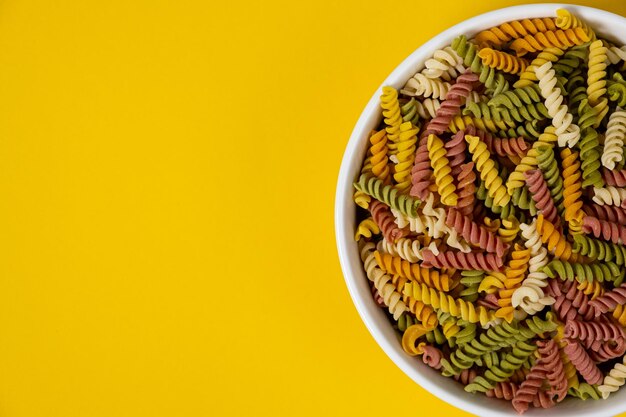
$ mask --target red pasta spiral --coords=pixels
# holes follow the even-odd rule
[[[512,400],[517,392],[518,388],[517,384],[510,382],[499,382],[495,384],[494,388],[489,390],[485,393],[487,397],[493,398],[504,399],[508,401]]]
[[[596,363],[600,363],[605,362],[609,360],[623,356],[626,350],[626,343],[624,338],[618,338],[617,340],[604,342],[593,346],[589,353],[591,359]]]
[[[431,134],[440,134],[446,131],[453,117],[459,113],[460,109],[478,81],[478,76],[467,70],[464,74],[460,75],[456,80],[455,84],[449,90],[444,101],[436,112],[435,116],[425,127],[421,134],[415,157],[414,165],[411,173],[412,177],[412,187],[410,191],[410,195],[425,199],[429,193],[428,189],[431,183],[432,170],[430,163],[427,145],[428,136]]]
[[[591,216],[585,216],[583,219],[583,226],[582,228],[584,233],[591,233],[594,237],[599,238],[616,243],[626,242],[626,227],[617,223],[598,219],[597,217]]]
[[[491,232],[482,226],[476,223],[466,216],[463,216],[459,211],[454,208],[448,208],[445,221],[446,225],[454,229],[468,242],[489,252],[495,253],[501,258],[509,246],[502,241],[495,233]]]
[[[539,360],[531,369],[525,380],[521,383],[512,400],[512,404],[515,410],[520,414],[525,412],[538,394],[543,384],[544,379],[547,377],[547,373],[543,364]]]
[[[446,156],[449,162],[449,165],[451,169],[451,175],[455,178],[457,178],[461,170],[461,166],[465,161],[466,157],[465,153],[467,147],[463,131],[458,131],[452,138],[444,144],[444,149],[445,147],[447,153]]]
[[[423,354],[422,359],[424,363],[433,368],[438,370],[442,367],[441,360],[443,355],[441,351],[436,347],[429,345],[423,347]]]
[[[533,170],[529,170],[524,173],[526,183],[537,208],[537,209],[541,211],[546,219],[553,224],[556,228],[560,228],[560,218],[551,195],[550,191],[541,171],[534,169]]]
[[[598,341],[614,341],[624,337],[624,332],[622,328],[612,323],[593,321],[588,321],[570,320],[565,324],[564,331],[564,337],[573,339],[577,339],[583,343],[588,349]]]
[[[602,372],[600,370],[579,342],[571,339],[564,339],[566,343],[564,350],[572,363],[588,384],[598,384],[602,382],[603,378]]]
[[[492,154],[494,153],[501,157],[512,156],[518,156],[520,157],[525,156],[530,146],[522,137],[512,138],[505,138],[505,139],[494,137],[492,134],[479,129],[472,125],[468,125],[464,132],[466,135],[478,136],[486,144],[488,149]]]
[[[592,204],[586,205],[582,208],[587,215],[596,217],[600,220],[606,220],[604,221],[614,222],[626,226],[626,210],[620,207],[609,205],[599,205],[594,203]]]
[[[477,371],[475,369],[471,368],[469,369],[465,369],[459,374],[454,376],[454,379],[464,385],[468,385],[469,384],[474,380],[477,375]]]
[[[589,302],[590,307],[593,309],[596,317],[614,310],[618,305],[622,305],[626,304],[626,283],[624,283],[619,287],[613,289],[613,290],[606,292],[602,295]]]
[[[604,167],[602,169],[602,175],[607,185],[611,186],[620,187],[626,187],[626,169],[612,171]]]
[[[390,242],[395,242],[402,237],[406,237],[409,233],[408,229],[400,229],[395,222],[395,219],[388,206],[377,200],[372,200],[369,207],[373,219],[378,226],[386,240]]]
[[[423,259],[422,266],[426,268],[433,267],[438,268],[442,268],[446,267],[467,270],[501,271],[503,264],[503,259],[492,253],[487,253],[475,252],[465,253],[458,251],[441,251],[437,256],[429,249],[423,250]]]
[[[463,215],[471,218],[474,210],[475,196],[476,188],[475,184],[476,180],[476,175],[474,171],[474,162],[470,162],[460,166],[459,168],[457,192],[458,197],[457,204],[457,210]]]
[[[574,281],[567,281],[565,282],[561,281],[562,288],[563,294],[567,300],[571,301],[572,305],[585,320],[591,320],[595,315],[593,308],[591,307],[589,298],[583,291],[578,289],[578,284]],[[561,280],[551,280],[554,281],[559,281]]]
[[[551,395],[545,391],[540,391],[533,401],[533,406],[536,408],[543,408],[545,409],[553,407],[556,404]]]
[[[540,363],[544,366],[547,373],[547,378],[550,385],[550,389],[549,393],[557,396],[557,402],[562,401],[566,396],[568,388],[568,382],[565,374],[562,360],[560,356],[559,349],[555,341],[551,339],[551,340],[537,342],[538,351],[541,356]]]

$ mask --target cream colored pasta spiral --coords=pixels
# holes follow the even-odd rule
[[[446,235],[446,242],[448,246],[459,250],[465,253],[471,252],[471,248],[469,244],[461,239],[455,229],[448,227],[445,223],[446,214],[444,209],[440,207],[434,207],[434,197],[432,193],[426,199],[422,212],[426,219],[427,227],[434,236],[432,237],[441,237],[442,235]]]
[[[525,241],[525,245],[530,251],[532,256],[529,262],[528,275],[519,288],[513,293],[511,301],[514,307],[519,307],[529,314],[535,314],[540,311],[546,306],[551,305],[556,301],[552,296],[546,296],[543,290],[547,285],[548,276],[542,270],[544,266],[548,264],[548,254],[546,249],[542,246],[540,237],[537,231],[535,221],[529,224],[520,224],[520,230]]]
[[[396,243],[390,242],[383,238],[377,245],[377,250],[384,253],[387,253],[393,256],[398,256],[407,261],[413,263],[415,263],[422,260],[421,251],[421,245],[419,241],[407,238],[400,238]]]
[[[611,46],[607,48],[607,57],[610,63],[614,65],[620,62],[621,61],[626,61],[626,45],[619,48],[615,46]]]
[[[604,147],[601,159],[603,166],[611,170],[615,168],[616,163],[621,162],[623,158],[623,149],[626,139],[626,111],[625,111],[618,107],[609,117],[606,134],[605,135]]]
[[[567,146],[571,148],[580,140],[580,130],[578,126],[573,123],[573,115],[568,112],[567,106],[563,103],[564,98],[560,90],[556,86],[557,82],[551,62],[547,62],[536,69],[536,75],[538,79],[541,93],[545,100],[545,105],[552,120],[552,123],[555,128],[559,146],[563,147]]]
[[[596,203],[600,205],[604,205],[621,206],[622,202],[626,199],[626,189],[610,186],[606,186],[601,188],[594,187],[594,195],[592,199]]]
[[[430,97],[434,99],[444,99],[451,86],[450,83],[436,79],[432,79],[421,73],[417,73],[409,80],[401,91],[401,93],[410,96],[415,96]]]
[[[402,300],[401,294],[397,292],[395,286],[391,283],[392,279],[389,275],[385,273],[379,268],[374,255],[375,244],[361,240],[359,242],[361,260],[363,261],[366,274],[369,280],[373,282],[375,287],[379,294],[383,299],[394,319],[398,320],[401,315],[408,310],[407,306]]]
[[[425,61],[425,68],[420,72],[428,78],[435,79],[440,78],[446,81],[454,79],[464,72],[463,60],[452,47],[448,46],[442,49],[436,50],[431,58]]]
[[[603,399],[607,399],[611,393],[616,392],[619,388],[625,384],[626,380],[626,365],[623,363],[617,363],[609,372],[604,378],[603,383],[598,386],[598,391],[602,394]]]
[[[441,106],[441,102],[437,99],[427,98],[422,101],[416,101],[415,104],[416,110],[419,116],[423,119],[431,119],[435,117],[437,111]]]

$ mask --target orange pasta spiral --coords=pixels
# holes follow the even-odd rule
[[[496,317],[504,318],[508,322],[513,321],[514,308],[512,305],[511,298],[516,289],[520,286],[525,277],[529,265],[530,257],[530,249],[524,247],[516,243],[511,255],[511,258],[505,270],[505,274],[504,287],[499,290],[498,304],[500,307],[496,313]]]
[[[564,30],[552,30],[524,36],[523,38],[517,39],[511,43],[510,48],[516,52],[518,56],[523,56],[529,53],[537,52],[549,47],[558,47],[562,49],[569,48],[576,45],[580,45],[589,41],[589,37],[582,28],[572,28]]]
[[[425,284],[430,287],[435,288],[441,291],[449,291],[451,287],[451,282],[448,275],[442,274],[435,270],[423,268],[416,264],[413,264],[399,257],[377,251],[374,254],[379,267],[385,272],[394,275],[398,275],[407,279]]]
[[[564,187],[563,193],[564,203],[564,217],[566,222],[581,222],[584,215],[582,208],[583,204],[581,199],[582,193],[582,175],[580,169],[580,163],[578,159],[579,154],[568,148],[561,149],[562,171]]]
[[[385,183],[389,182],[390,175],[388,155],[387,138],[386,130],[382,130],[374,133],[369,139],[371,144],[370,149],[371,154],[370,161],[372,165],[371,169],[373,174]]]
[[[538,214],[536,226],[542,242],[549,251],[553,253],[555,257],[561,260],[575,262],[579,260],[579,255],[572,252],[572,248],[571,245],[552,223],[546,220],[542,214]]]
[[[525,59],[514,56],[504,52],[494,50],[490,48],[484,48],[479,51],[478,55],[482,60],[483,65],[500,70],[506,73],[514,74],[518,74],[524,71],[530,63]]]
[[[475,39],[477,43],[481,45],[500,46],[513,40],[525,36],[556,29],[556,23],[554,18],[537,18],[533,19],[526,19],[515,21],[507,22],[496,27],[482,31],[476,35]]]

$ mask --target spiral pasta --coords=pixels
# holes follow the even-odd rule
[[[526,182],[529,190],[535,203],[536,208],[543,214],[546,219],[552,223],[558,228],[560,227],[560,218],[551,195],[547,184],[540,170],[530,170],[525,172]]]
[[[416,264],[413,264],[401,258],[375,251],[374,254],[378,265],[383,272],[393,275],[398,275],[413,281],[423,283],[440,291],[449,291],[451,287],[451,283],[449,277],[436,271],[423,268]]]
[[[417,73],[409,80],[400,92],[408,96],[417,96],[426,98],[441,99],[445,98],[451,86],[448,82],[438,79],[429,77],[422,73]]]
[[[491,49],[492,48],[483,48],[478,53],[478,55],[482,60],[483,65],[500,70],[506,73],[517,74],[523,72],[530,63],[525,59],[514,56],[507,53]]]
[[[599,205],[605,205],[622,206],[622,202],[626,199],[626,189],[608,186],[601,188],[593,187],[593,196],[592,201]]]
[[[521,38],[514,40],[509,47],[516,52],[517,56],[523,56],[529,53],[537,52],[549,47],[557,47],[563,49],[571,47],[575,45],[580,45],[590,40],[589,35],[581,28],[572,28],[563,30],[551,30],[537,33],[533,35],[527,35]]]
[[[617,363],[609,372],[604,378],[601,385],[599,385],[597,389],[601,394],[603,399],[607,399],[610,395],[612,393],[616,392],[619,388],[625,384],[626,380],[626,365],[623,363]]]
[[[466,216],[463,216],[460,212],[453,208],[449,208],[446,213],[446,223],[449,227],[458,231],[461,237],[471,244],[488,252],[495,252],[498,257],[503,256],[508,247],[497,235],[476,223]]]
[[[382,110],[388,138],[391,142],[389,145],[389,151],[390,155],[394,155],[398,152],[395,143],[398,138],[400,127],[402,120],[397,90],[393,87],[383,87],[381,98],[380,96]]]
[[[602,380],[602,374],[598,367],[593,362],[585,350],[579,342],[566,339],[566,344],[564,351],[568,356],[573,364],[588,384],[599,384]]]
[[[580,27],[588,35],[590,39],[595,40],[596,36],[593,30],[585,23],[579,18],[566,9],[561,9],[556,10],[557,17],[555,22],[557,27],[561,29],[567,29]]]
[[[410,232],[405,228],[399,228],[395,222],[395,219],[388,206],[376,200],[371,202],[369,209],[373,219],[377,226],[388,241],[394,242],[401,238],[406,237]]]
[[[567,262],[559,260],[551,260],[542,270],[551,278],[559,277],[564,280],[566,279],[571,280],[575,279],[580,282],[587,281],[591,282],[595,280],[602,282],[607,281],[615,281],[623,279],[624,270],[612,262],[584,264]]]
[[[606,74],[605,70],[607,65],[607,48],[603,46],[602,41],[596,40],[590,44],[589,49],[587,86],[587,91],[589,102],[596,114],[596,121],[594,125],[597,128],[608,112],[608,99],[603,96],[607,93],[605,80]]]
[[[571,148],[580,140],[580,128],[574,123],[572,114],[568,112],[567,106],[563,104],[563,97],[559,89],[555,88],[556,84],[555,72],[552,68],[551,62],[547,62],[536,69],[536,73],[541,91],[541,93],[545,100],[545,105],[549,114],[552,119],[552,124],[555,128],[559,146],[563,147],[567,146]]]
[[[495,94],[506,91],[510,88],[508,82],[503,75],[499,73],[493,68],[483,65],[481,59],[478,55],[477,48],[476,46],[468,42],[465,36],[461,35],[452,42],[451,46],[463,60],[465,67],[470,68],[472,72],[479,75],[479,80],[489,89],[493,90]]]
[[[409,217],[417,218],[417,210],[421,202],[407,195],[401,194],[397,188],[392,186],[386,185],[379,179],[364,173],[354,185],[356,189],[363,192],[379,201],[384,203],[394,209]]]
[[[435,178],[435,182],[437,185],[438,191],[441,197],[441,202],[446,205],[450,206],[454,206],[457,204],[458,196],[456,193],[456,187],[454,186],[448,159],[446,157],[446,152],[443,146],[443,141],[433,134],[428,136],[428,145],[429,155]]]
[[[441,78],[446,81],[449,81],[458,77],[458,75],[464,72],[463,60],[458,55],[455,50],[448,46],[447,47],[434,51],[432,58],[425,61],[425,68],[420,72],[426,76],[426,77],[434,79]]]
[[[453,268],[464,270],[467,269],[475,269],[487,271],[498,271],[503,267],[502,259],[491,253],[486,254],[477,252],[466,253],[458,251],[441,251],[436,255],[432,250],[426,249],[422,251],[423,260],[423,267],[446,268],[444,267]]]
[[[536,228],[543,244],[546,246],[547,250],[554,254],[555,258],[566,261],[570,260],[575,261],[579,259],[578,255],[573,253],[571,245],[555,227],[553,224],[544,219],[543,215],[539,214],[536,221]]]
[[[621,266],[626,264],[626,246],[611,243],[581,235],[574,236],[573,251],[594,260],[605,261],[611,261]]]
[[[400,125],[396,146],[396,155],[397,163],[395,167],[395,172],[393,176],[397,184],[396,186],[400,192],[404,193],[408,192],[412,184],[411,181],[411,173],[413,165],[413,160],[416,147],[418,129],[415,128],[411,122],[405,122]]]
[[[526,19],[515,21],[507,22],[501,25],[482,31],[477,34],[475,39],[479,44],[483,44],[495,46],[500,46],[513,40],[524,36],[556,29],[556,22],[554,18],[537,18],[535,19]]]
[[[583,205],[582,200],[582,183],[581,181],[582,175],[580,171],[580,163],[578,160],[578,153],[566,148],[561,151],[561,160],[563,180],[563,194],[564,216],[565,221],[571,224],[573,222],[580,224],[584,215],[582,209]]]
[[[485,143],[481,142],[478,136],[474,136],[466,135],[465,138],[468,143],[469,152],[472,154],[472,160],[476,165],[476,169],[479,171],[481,180],[485,181],[485,185],[488,191],[490,197],[494,199],[495,204],[502,207],[509,203],[510,198],[503,184],[503,180],[499,175],[495,162],[491,159],[490,154]]]
[[[355,241],[358,241],[362,237],[366,238],[370,238],[375,235],[380,234],[380,230],[376,222],[371,218],[373,217],[369,217],[361,221],[357,227],[357,230],[355,234]]]
[[[373,282],[376,289],[388,307],[390,312],[396,320],[407,310],[406,304],[402,301],[401,296],[396,290],[394,286],[390,282],[392,278],[377,267],[374,255],[374,244],[370,243],[363,243],[360,240],[360,255],[363,262],[368,279]]]
[[[616,163],[621,162],[623,158],[623,149],[626,139],[626,112],[618,108],[617,110],[610,115],[605,136],[604,146],[601,158],[602,165],[610,170],[615,168]]]

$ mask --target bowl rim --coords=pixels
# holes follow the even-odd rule
[[[469,394],[463,396],[444,388],[417,370],[416,360],[403,352],[396,336],[394,341],[389,335],[390,328],[394,332],[391,325],[380,324],[380,309],[374,305],[369,289],[364,291],[363,286],[367,282],[353,237],[355,226],[355,205],[352,199],[352,184],[357,177],[365,151],[364,137],[374,118],[380,121],[379,98],[383,86],[392,85],[398,87],[408,79],[405,74],[414,73],[424,60],[431,56],[434,50],[446,45],[457,36],[490,27],[515,19],[553,16],[557,8],[565,8],[588,21],[588,14],[596,18],[621,21],[626,28],[626,18],[611,12],[591,7],[560,3],[541,3],[507,7],[487,12],[462,21],[440,33],[418,47],[398,65],[376,90],[361,114],[352,132],[342,159],[335,195],[335,231],[337,248],[343,275],[352,300],[361,318],[371,335],[386,354],[407,376],[430,393],[450,404],[465,411],[486,417],[499,417],[516,415],[513,409],[507,410],[491,405],[492,401],[472,401]],[[578,416],[605,415],[614,415],[626,411],[626,401],[607,401],[602,401],[590,410],[577,409]],[[559,407],[550,409],[552,415],[556,415]],[[528,410],[527,416],[535,415],[536,411]],[[626,44],[626,34],[623,42]]]

